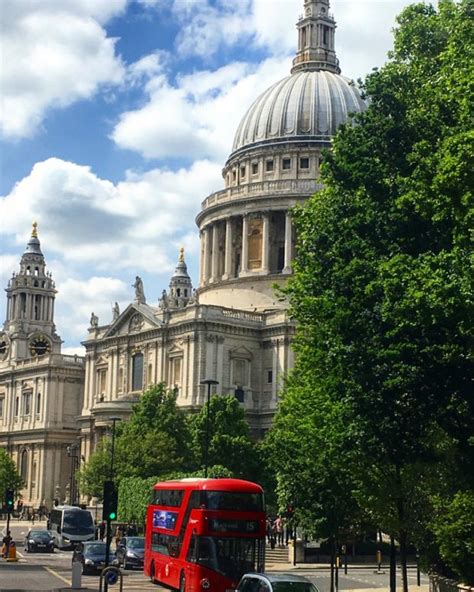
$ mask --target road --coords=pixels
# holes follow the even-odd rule
[[[11,522],[12,534],[17,544],[19,561],[15,563],[8,563],[3,560],[0,561],[0,592],[6,591],[21,590],[29,592],[48,591],[71,585],[71,552],[57,550],[53,553],[35,553],[29,554],[23,551],[23,541],[28,529],[28,525]],[[364,590],[377,588],[388,590],[388,572],[384,574],[374,574],[374,568],[350,568],[347,577],[340,570],[339,590]],[[152,584],[140,571],[122,571],[124,576],[124,591],[159,592],[166,589]],[[299,566],[296,573],[306,576],[316,585],[320,592],[329,592],[330,577],[329,570],[325,568],[304,567]],[[423,574],[421,579],[422,589],[416,587],[416,572],[412,568],[409,572],[410,584],[413,592],[419,591],[423,592],[427,589],[428,579]],[[82,585],[91,590],[99,590],[99,578],[95,576],[83,576]],[[118,585],[110,588],[110,592],[118,589]],[[1,524],[0,531],[5,526]],[[400,580],[396,583],[400,587]]]

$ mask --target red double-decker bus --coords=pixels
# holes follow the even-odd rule
[[[153,501],[147,511],[145,543],[145,558],[144,571],[152,581],[185,592],[221,592],[235,588],[243,573],[264,571],[265,531],[265,515],[263,489],[257,484],[242,480],[226,479],[186,479],[157,483],[153,489]]]

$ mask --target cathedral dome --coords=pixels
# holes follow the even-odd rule
[[[256,99],[241,121],[234,139],[233,152],[252,146],[294,141],[327,142],[334,136],[339,126],[346,121],[351,113],[359,113],[366,108],[355,85],[345,77],[332,71],[307,69],[296,72],[273,85]]]

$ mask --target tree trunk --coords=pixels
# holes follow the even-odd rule
[[[408,592],[407,567],[407,533],[403,528],[400,532],[400,561],[402,573],[402,578],[403,592]]]
[[[395,540],[393,534],[390,537],[390,592],[396,592],[396,553]]]
[[[334,578],[335,574],[334,573],[334,562],[335,564],[334,546],[335,545],[331,544],[331,549],[330,570],[330,592],[334,592],[334,587],[335,583]]]

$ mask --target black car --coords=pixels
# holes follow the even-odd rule
[[[134,568],[135,567],[143,569],[144,563],[144,548],[145,544],[144,537],[132,536],[128,536],[121,539],[117,547],[116,556],[117,563],[123,565],[124,569]]]
[[[47,530],[30,530],[25,538],[24,544],[24,548],[26,552],[40,551],[45,552],[54,552],[54,538],[51,532]]]
[[[105,566],[106,544],[105,542],[97,541],[87,541],[89,542],[80,543],[74,550],[72,559],[73,563],[77,561],[82,563],[82,574],[99,574]],[[109,559],[109,563],[113,563],[114,556],[111,552]]]
[[[236,592],[319,592],[314,584],[304,577],[298,575],[286,574],[282,573],[278,574],[249,573],[244,575],[241,579],[237,587]]]

